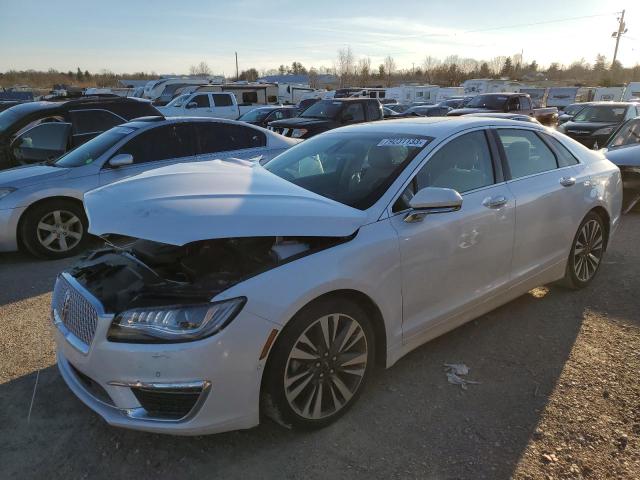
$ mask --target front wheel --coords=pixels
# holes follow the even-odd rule
[[[591,212],[583,220],[575,236],[571,250],[564,279],[563,284],[571,288],[577,289],[586,287],[592,281],[599,269],[605,250],[605,233],[604,224],[602,218],[595,213]]]
[[[24,245],[30,253],[41,258],[54,259],[72,256],[80,251],[87,239],[87,221],[82,206],[66,200],[54,200],[50,202],[45,202],[32,208],[27,212],[23,222],[20,234]]]
[[[365,313],[356,303],[342,299],[329,299],[319,301],[305,308],[293,318],[278,340],[265,373],[264,393],[269,405],[267,413],[284,424],[305,429],[320,428],[334,422],[351,407],[361,392],[374,366],[374,342],[373,331]]]

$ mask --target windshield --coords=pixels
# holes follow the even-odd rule
[[[618,123],[623,121],[627,107],[623,106],[597,105],[591,105],[593,106],[588,106],[581,110],[573,119],[574,122],[588,122],[611,123]]]
[[[135,129],[122,126],[117,126],[99,135],[59,158],[53,165],[57,167],[77,167],[90,164],[114,145],[121,139],[135,131]]]
[[[403,169],[433,138],[427,136],[377,133],[366,134],[360,133],[337,133],[323,135],[312,138],[288,150],[266,164],[265,168],[280,177],[315,193],[355,208],[363,210],[369,208],[380,198]]]
[[[190,96],[190,94],[184,94],[177,97],[167,104],[167,107],[182,107],[187,100]]]
[[[494,110],[503,110],[503,109],[508,98],[506,95],[478,95],[471,100],[466,106],[470,108],[482,108]]]
[[[640,144],[640,120],[632,120],[621,127],[620,129],[611,140],[607,148],[612,148],[630,145],[636,145]]]
[[[570,115],[574,115],[584,108],[585,108],[585,105],[579,104],[575,104],[573,105],[569,105],[569,106],[565,108],[564,113]]]
[[[306,118],[315,118],[334,119],[342,108],[343,103],[339,102],[326,100],[327,101],[320,101],[311,106],[304,111],[300,116]]]
[[[254,109],[240,116],[238,120],[242,121],[251,122],[259,122],[265,119],[269,114],[273,110],[267,109]]]

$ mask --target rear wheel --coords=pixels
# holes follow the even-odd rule
[[[297,314],[279,338],[269,363],[264,385],[269,405],[268,412],[277,420],[288,425],[305,429],[319,428],[330,424],[346,412],[358,398],[374,366],[374,342],[373,331],[364,311],[355,303],[342,299],[328,299],[314,303]]]
[[[604,223],[601,217],[595,213],[591,212],[585,218],[582,222],[574,239],[569,258],[563,284],[571,288],[577,289],[586,287],[593,279],[598,272],[605,250],[605,230]]]
[[[56,200],[49,202],[45,202],[32,208],[27,212],[21,228],[21,238],[24,245],[30,253],[41,258],[47,258],[54,259],[72,256],[79,252],[86,242],[87,234],[87,221],[82,206],[66,200]]]

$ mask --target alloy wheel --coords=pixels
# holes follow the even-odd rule
[[[333,415],[344,408],[357,391],[363,379],[367,368],[368,348],[366,336],[362,327],[354,318],[342,313],[336,313],[321,317],[313,323],[298,337],[288,357],[285,369],[284,380],[285,395],[290,406],[297,414],[306,419],[317,420]]]
[[[595,274],[598,268],[604,252],[604,238],[602,229],[600,224],[596,219],[591,219],[584,224],[577,237],[574,249],[573,260],[574,272],[576,276],[580,281],[585,282],[589,281]]]
[[[44,215],[39,221],[36,228],[38,242],[46,249],[55,252],[65,252],[74,248],[82,240],[83,234],[83,227],[82,222],[78,216],[71,212],[66,210],[54,210]]]

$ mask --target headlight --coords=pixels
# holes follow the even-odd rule
[[[299,138],[305,135],[308,131],[307,129],[293,129],[291,137],[295,138]]]
[[[208,337],[220,331],[228,325],[240,311],[246,302],[246,298],[240,297],[219,302],[194,305],[181,305],[132,309],[117,315],[109,330],[108,339],[112,341],[138,343],[172,343],[193,341]]]
[[[8,195],[17,189],[9,187],[2,187],[4,188],[0,188],[0,199],[1,199]]]
[[[608,135],[612,133],[615,128],[615,127],[611,126],[613,127],[605,127],[597,130],[592,134],[595,135]]]

